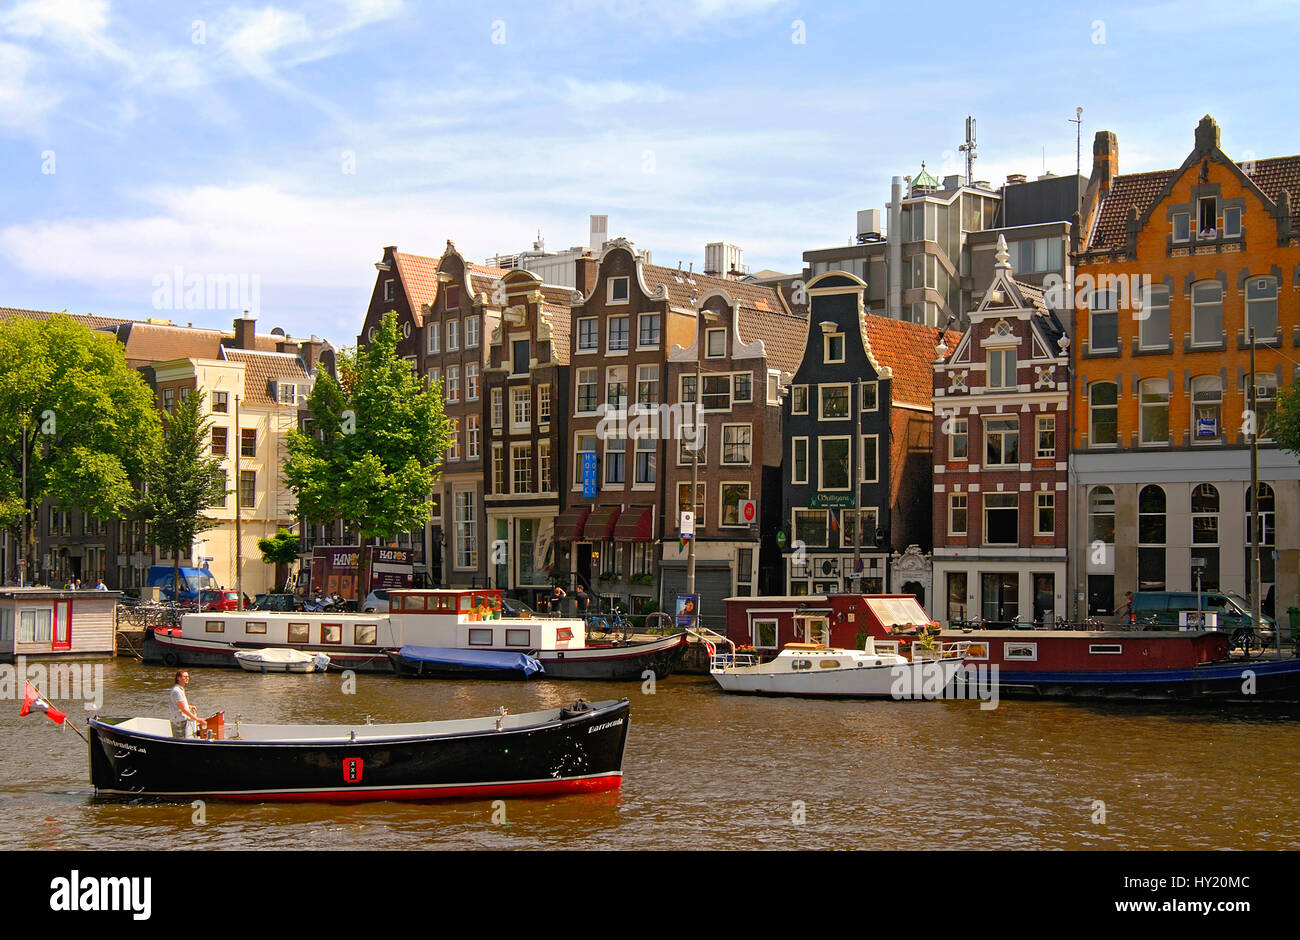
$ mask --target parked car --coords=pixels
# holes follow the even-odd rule
[[[361,609],[363,613],[382,612],[388,612],[390,609],[389,590],[385,589],[375,589],[367,595],[362,605]]]
[[[279,612],[321,612],[324,608],[304,597],[295,594],[269,593],[258,597],[251,609],[260,611]]]
[[[236,610],[238,606],[239,596],[236,591],[210,590],[203,590],[197,604],[194,600],[183,602],[180,606],[187,609],[222,612]]]
[[[1208,611],[1218,613],[1218,630],[1229,633],[1250,626],[1252,622],[1252,604],[1240,595],[1229,592],[1141,592],[1134,595],[1133,606],[1134,617],[1139,628],[1149,626],[1178,628],[1180,612]],[[1262,614],[1259,635],[1271,639],[1276,626],[1272,618]]]

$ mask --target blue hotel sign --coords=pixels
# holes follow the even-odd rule
[[[596,498],[598,485],[597,452],[582,452],[582,492],[583,498]]]

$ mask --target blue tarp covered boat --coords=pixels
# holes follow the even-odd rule
[[[403,676],[426,678],[505,678],[524,679],[545,671],[539,660],[523,652],[410,646],[404,646],[400,650],[387,653],[396,671]]]

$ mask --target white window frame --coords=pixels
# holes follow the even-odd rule
[[[1022,453],[1020,446],[1020,422],[1018,414],[1013,413],[1008,415],[994,415],[984,418],[983,433],[985,446],[981,461],[982,465],[988,467],[1018,467]],[[995,463],[989,459],[988,445],[994,432],[1002,437],[999,462]],[[1006,460],[1006,451],[1005,444],[1006,436],[1014,433],[1016,440],[1016,459],[1011,461]],[[1014,429],[1006,429],[990,432],[990,424],[1000,421],[1014,423]]]
[[[606,301],[607,305],[621,305],[630,303],[630,276],[621,276],[607,278],[607,296]],[[624,296],[621,300],[615,297],[615,285],[622,283]]]
[[[551,456],[551,442],[547,439],[540,439],[538,443],[538,493],[550,493],[555,492]]]
[[[509,386],[511,395],[510,422],[510,430],[513,432],[530,430],[532,426],[532,394],[531,387],[526,385]]]
[[[752,499],[752,482],[742,480],[735,480],[733,481],[720,481],[719,486],[719,527],[734,528],[747,528],[750,524],[743,521],[740,516],[739,507],[739,501]],[[725,500],[725,490],[729,487],[744,487],[745,495],[739,498],[736,505],[736,521],[727,523],[727,504]]]
[[[637,315],[637,350],[649,350],[658,349],[662,343],[662,338],[663,318],[661,313],[657,311],[646,311]],[[655,317],[658,321],[658,327],[656,330],[656,338],[653,342],[646,344],[642,344],[642,321],[648,317]]]
[[[446,352],[459,351],[459,320],[455,319],[446,320],[447,328],[447,335]]]
[[[504,423],[504,390],[500,387],[493,387],[490,392],[490,400],[491,424],[492,428],[498,430],[502,428]]]
[[[510,444],[511,454],[510,460],[511,464],[510,476],[511,492],[515,494],[528,494],[533,492],[532,487],[533,482],[532,469],[532,445],[528,443],[514,443]]]
[[[824,480],[824,445],[829,442],[837,442],[842,441],[846,446],[846,456],[851,463],[853,437],[849,435],[825,435],[817,437],[818,449],[818,489],[823,492],[849,492],[854,491],[852,467],[847,468],[847,477],[845,486],[839,487],[828,487]]]
[[[549,424],[552,416],[551,383],[543,383],[538,386],[537,408],[538,424],[545,425]]]
[[[599,352],[601,334],[598,317],[582,317],[577,320],[577,350],[579,354]],[[584,345],[583,326],[589,323],[594,329],[595,345]]]
[[[724,466],[751,466],[753,454],[753,426],[749,423],[722,424],[722,441],[720,457],[720,463]],[[743,444],[746,449],[747,459],[741,461],[727,460],[728,432],[736,429],[742,429],[748,433],[748,442]],[[732,447],[739,447],[743,445],[734,441],[730,443]]]
[[[1055,534],[1055,514],[1055,491],[1041,491],[1035,491],[1034,516],[1034,535],[1039,536],[1051,536]],[[1040,528],[1041,515],[1044,510],[1049,510],[1052,514],[1052,527],[1046,530]]]
[[[1017,346],[988,349],[986,360],[986,382],[988,390],[1012,390],[1017,387],[1018,367]],[[995,383],[995,371],[1001,374],[1001,383]],[[1007,372],[1010,372],[1010,383],[1007,382]],[[1012,368],[1008,370],[1008,357]]]
[[[726,339],[727,329],[725,328],[706,328],[705,333],[705,359],[721,359],[726,358]],[[718,353],[713,351],[714,345],[713,341],[715,337],[720,339],[719,349]]]
[[[753,404],[753,371],[748,372],[742,371],[732,374],[731,387],[732,390],[731,399],[732,404]],[[745,399],[740,398],[737,391],[738,381],[743,377],[749,377],[749,395]]]
[[[481,437],[480,416],[476,414],[467,415],[466,435],[467,439],[466,446],[466,460],[472,460],[480,458]]]
[[[597,414],[602,398],[600,394],[600,370],[596,367],[580,367],[575,370],[574,398],[575,408],[575,415],[588,415]],[[590,410],[582,411],[582,399],[581,390],[585,387],[591,387],[595,389],[595,393],[592,397]],[[582,382],[584,374],[589,375],[593,381],[587,382]]]
[[[626,314],[618,314],[607,317],[606,336],[606,350],[608,355],[625,355],[631,347],[631,317]],[[613,338],[612,329],[616,322],[621,320],[625,325],[624,335],[621,346],[616,346]]]
[[[860,436],[860,443],[858,475],[860,483],[872,483],[879,482],[879,434],[866,434]],[[870,477],[866,476],[866,454],[869,448],[873,453],[874,474]]]
[[[478,363],[468,363],[465,368],[466,370],[466,401],[475,401],[479,400],[480,390],[480,368]]]
[[[1056,459],[1056,438],[1055,415],[1036,415],[1035,420],[1035,457],[1039,459]],[[1043,449],[1043,433],[1050,433],[1052,437],[1052,443],[1050,449]]]
[[[827,364],[844,363],[846,352],[846,335],[841,332],[833,332],[835,333],[823,334],[823,362]],[[840,355],[836,358],[832,358],[832,351],[831,349],[832,341],[837,339],[840,341]]]
[[[470,316],[465,319],[464,324],[465,348],[468,349],[478,348],[480,340],[479,316]]]
[[[809,386],[805,384],[791,386],[791,415],[805,415],[809,414]],[[800,410],[796,404],[801,389],[802,392],[803,406]]]
[[[791,456],[790,460],[792,485],[808,485],[808,472],[810,463],[809,456],[810,450],[808,436],[791,437]],[[796,476],[796,469],[798,464],[794,456],[801,443],[804,451],[804,474],[801,479]]]
[[[964,536],[969,534],[969,494],[965,492],[949,494],[948,505],[947,531],[950,536]],[[961,529],[957,529],[955,523],[955,514],[958,509],[964,514],[964,523]]]
[[[824,383],[816,386],[818,402],[818,421],[852,421],[852,387],[850,383]],[[841,416],[832,417],[825,415],[825,391],[841,388],[845,391],[844,399],[846,403],[845,414]]]

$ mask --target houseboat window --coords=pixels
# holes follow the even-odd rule
[[[1118,644],[1090,644],[1089,649],[1090,654],[1118,654],[1122,653],[1122,645]]]
[[[264,621],[260,622],[245,622],[245,633],[250,634],[265,635],[267,632],[267,622]]]
[[[210,620],[205,622],[205,632],[210,633],[224,633],[224,621],[219,620],[215,621]]]
[[[493,631],[488,628],[471,628],[469,631],[469,645],[474,646],[491,646],[493,639]]]
[[[35,643],[51,642],[52,609],[29,609],[18,611],[18,642]]]
[[[796,659],[792,664],[792,669],[796,671],[807,670],[812,669],[812,664],[811,660],[805,659]]]
[[[461,594],[463,595],[458,595],[459,609],[460,612],[468,612],[471,608],[471,599],[470,595]]]
[[[476,594],[473,599],[475,608],[482,607],[486,607],[490,610],[496,610],[499,606],[499,600],[495,595],[481,594]]]
[[[0,643],[8,644],[12,642],[13,626],[13,611],[9,609],[0,609]]]
[[[357,624],[354,629],[354,645],[376,645],[377,639],[377,625],[373,624]]]
[[[838,660],[830,659],[819,660],[819,668],[826,669],[837,668],[841,665]]]
[[[422,611],[426,609],[426,597],[422,595],[416,595],[414,596],[405,596],[400,598],[403,610],[418,611]]]
[[[1004,660],[1033,661],[1037,661],[1036,643],[1006,643],[1004,646]]]
[[[321,624],[321,642],[324,644],[341,644],[342,634],[342,624]]]
[[[437,604],[436,609],[431,602],[429,609],[436,610],[440,612],[449,613],[455,612],[455,598],[446,596],[436,598]]]
[[[778,621],[774,620],[755,620],[753,624],[753,643],[756,648],[770,649],[777,647]]]
[[[530,646],[530,631],[527,629],[506,629],[506,646]]]
[[[290,643],[308,643],[310,640],[310,631],[309,624],[305,623],[289,623],[287,626],[287,641]]]

